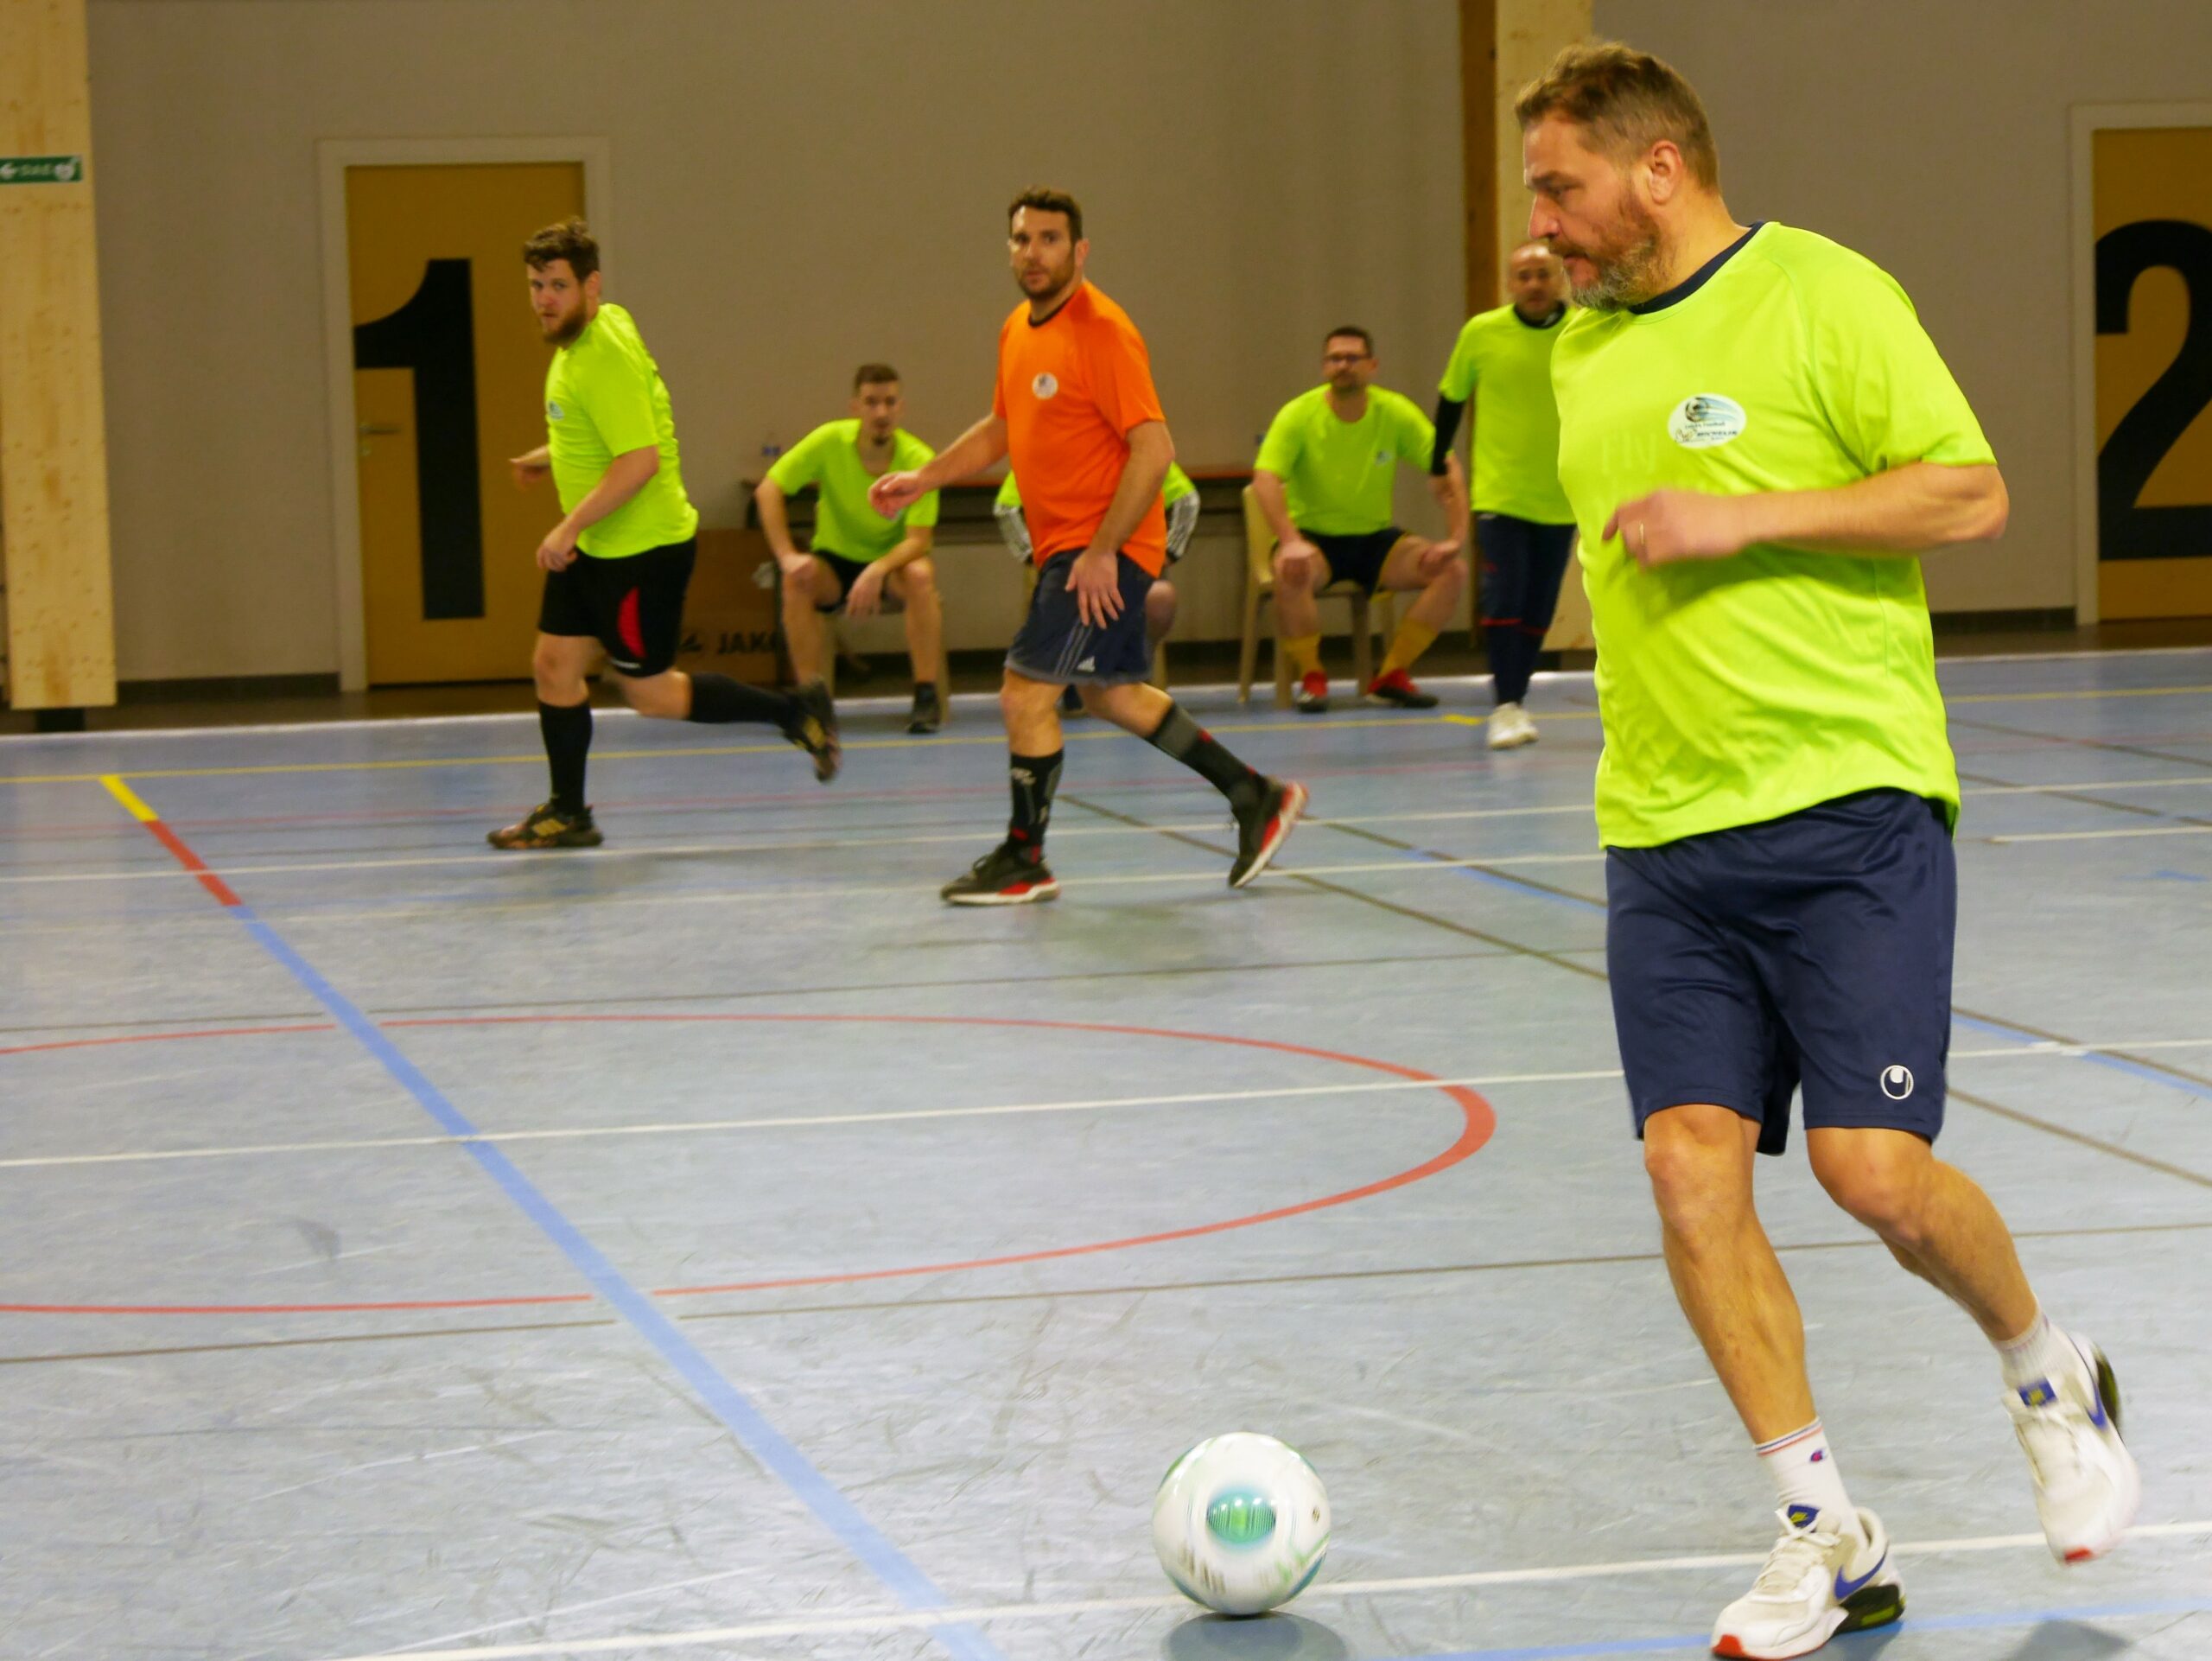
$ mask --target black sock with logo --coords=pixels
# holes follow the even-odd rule
[[[1243,809],[1258,799],[1266,786],[1262,777],[1213,739],[1177,703],[1171,703],[1167,713],[1147,741],[1166,754],[1193,770],[1228,798],[1233,806]]]
[[[1007,838],[1033,859],[1042,859],[1042,848],[1052,799],[1062,770],[1065,749],[1043,756],[1009,755],[1008,774],[1011,789],[1012,810]]]

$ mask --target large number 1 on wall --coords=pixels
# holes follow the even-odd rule
[[[406,368],[413,372],[423,610],[425,620],[480,618],[486,613],[470,259],[433,258],[416,293],[397,311],[353,328],[356,369]]]
[[[2143,272],[2163,267],[2178,271],[2189,291],[2190,321],[2172,362],[2114,428],[2098,457],[2099,556],[2101,560],[2158,558],[2212,554],[2212,504],[2140,506],[2138,499],[2161,461],[2212,398],[2212,229],[2184,220],[2145,220],[2116,228],[2098,239],[2095,249],[2094,295],[2096,330],[2101,334],[2126,334],[2133,283]]]

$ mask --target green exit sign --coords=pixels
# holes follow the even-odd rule
[[[85,176],[85,161],[81,155],[0,157],[0,185],[23,184],[68,184],[81,181]]]

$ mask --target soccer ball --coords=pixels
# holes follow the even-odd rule
[[[1153,1537],[1159,1558],[1170,1580],[1188,1597],[1224,1614],[1256,1615],[1298,1595],[1317,1575],[1329,1544],[1331,1524],[1327,1496],[1319,1475],[1298,1452],[1268,1435],[1238,1431],[1201,1441],[1176,1460],[1159,1486],[1153,1512]]]

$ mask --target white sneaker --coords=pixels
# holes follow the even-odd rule
[[[2116,1546],[2136,1514],[2142,1492],[2139,1469],[2120,1435],[2120,1405],[2113,1369],[2100,1350],[2069,1333],[2066,1340],[2083,1359],[2083,1369],[2071,1378],[2037,1381],[2006,1394],[2006,1404],[2033,1476],[2037,1511],[2052,1554],[2063,1563],[2083,1562]]]
[[[1886,1531],[1873,1511],[1858,1509],[1855,1528],[1830,1524],[1827,1519],[1791,1509],[1777,1512],[1784,1529],[1751,1591],[1723,1609],[1713,1631],[1712,1651],[1715,1656],[1780,1661],[1818,1651],[1836,1633],[1873,1627],[1897,1620],[1904,1609],[1904,1598],[1898,1578],[1888,1565],[1889,1543]]]
[[[1538,736],[1536,726],[1519,703],[1504,703],[1497,706],[1488,722],[1488,747],[1494,751],[1518,748],[1535,741]]]

